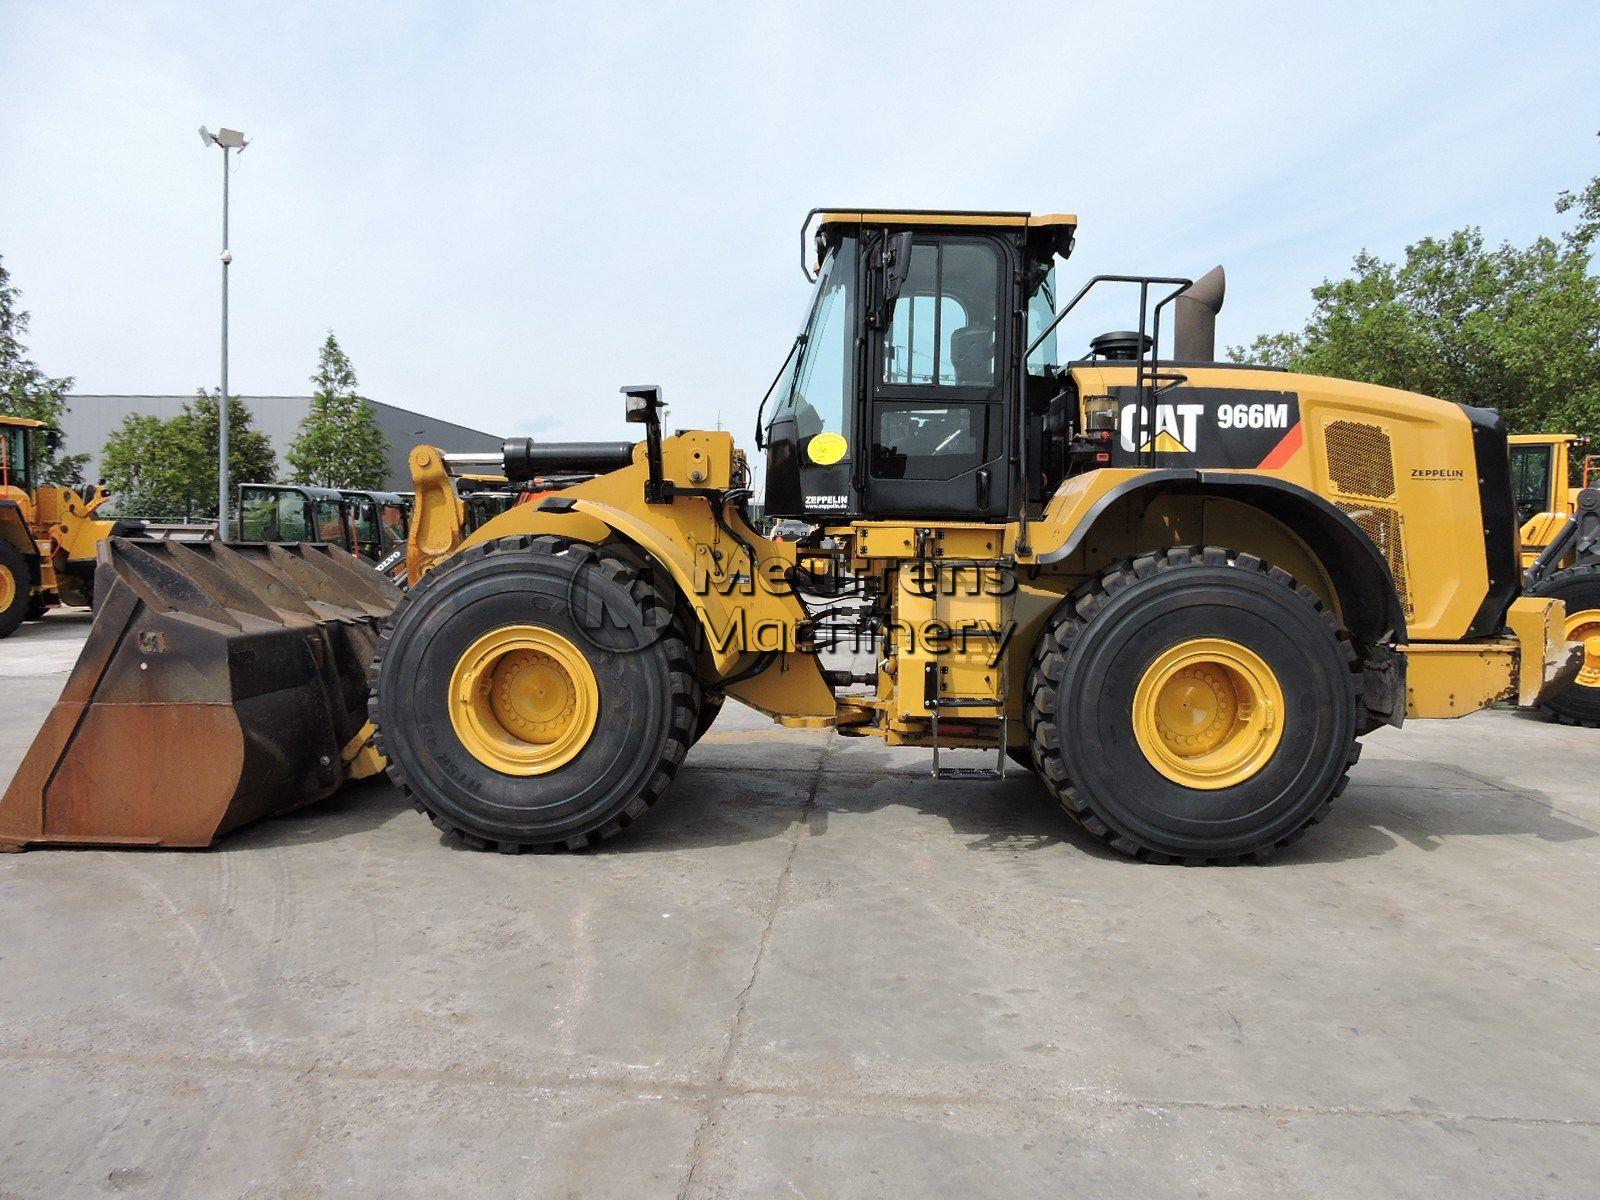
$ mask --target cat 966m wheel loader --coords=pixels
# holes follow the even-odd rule
[[[506,443],[501,467],[510,481],[558,471],[595,477],[496,517],[465,536],[449,455],[417,447],[406,594],[384,598],[368,711],[391,776],[438,826],[472,846],[509,851],[590,847],[632,823],[660,798],[728,695],[788,725],[929,748],[935,776],[999,776],[1017,762],[1080,824],[1121,852],[1157,861],[1226,862],[1264,858],[1320,820],[1343,788],[1363,734],[1410,717],[1459,717],[1502,699],[1532,705],[1579,668],[1559,601],[1522,597],[1505,433],[1495,414],[1383,388],[1214,361],[1214,320],[1224,294],[1220,270],[1199,279],[1096,277],[1057,310],[1055,272],[1074,244],[1075,217],[860,209],[813,211],[801,239],[816,250],[815,293],[804,325],[757,415],[756,445],[766,453],[764,512],[817,526],[800,544],[765,540],[747,518],[751,465],[725,431],[662,432],[659,389],[626,387],[626,416],[644,427],[639,443]],[[1133,328],[1065,348],[1056,328],[1091,290],[1125,288]],[[987,751],[994,767],[951,769],[952,748]]]

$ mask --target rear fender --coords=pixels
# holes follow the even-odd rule
[[[1091,542],[1091,535],[1126,505],[1146,507],[1161,497],[1219,498],[1248,505],[1290,532],[1308,549],[1333,589],[1341,621],[1355,638],[1374,645],[1405,641],[1406,619],[1385,559],[1369,537],[1349,517],[1326,500],[1304,488],[1266,475],[1229,471],[1107,469],[1078,477],[1064,485],[1047,510],[1045,523],[1062,532],[1060,538],[1047,540],[1043,529],[1038,535],[1037,563],[1060,563]]]

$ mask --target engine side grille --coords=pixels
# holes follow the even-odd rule
[[[1324,431],[1328,473],[1336,490],[1342,494],[1380,499],[1392,499],[1395,494],[1395,476],[1390,437],[1380,425],[1336,419],[1328,423]]]
[[[1373,542],[1388,563],[1403,610],[1409,619],[1414,614],[1409,592],[1402,517],[1398,509],[1382,505],[1353,503],[1345,500],[1334,501]]]
[[[1409,617],[1413,615],[1404,542],[1403,517],[1395,503],[1396,480],[1391,439],[1383,425],[1335,419],[1324,426],[1325,463],[1336,505],[1364,531],[1387,561],[1404,612]]]

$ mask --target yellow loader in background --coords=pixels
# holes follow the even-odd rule
[[[1578,487],[1570,484],[1574,456],[1587,448],[1587,441],[1573,434],[1516,434],[1509,437],[1514,498],[1519,520],[1525,588],[1533,595],[1560,599],[1566,607],[1565,636],[1586,647],[1585,664],[1567,686],[1549,694],[1540,706],[1549,716],[1563,723],[1600,728],[1600,485],[1600,455],[1585,455]]]
[[[1496,414],[1385,388],[1214,361],[1214,319],[1224,300],[1221,269],[1199,279],[1099,275],[1057,309],[1056,270],[1075,244],[1076,217],[852,208],[812,212],[801,237],[816,253],[815,293],[804,325],[757,413],[756,446],[766,451],[765,515],[807,521],[819,532],[800,544],[764,539],[750,522],[751,464],[726,431],[662,432],[659,388],[625,387],[627,419],[644,427],[640,442],[506,443],[501,469],[512,483],[555,472],[594,477],[500,514],[468,534],[448,457],[428,446],[415,450],[406,594],[365,590],[363,611],[329,591],[306,602],[306,620],[273,642],[274,678],[252,638],[288,626],[280,598],[251,591],[249,563],[146,560],[114,540],[102,560],[127,602],[78,692],[64,699],[0,807],[0,844],[93,838],[110,817],[165,794],[212,807],[224,788],[256,788],[251,760],[234,757],[203,790],[165,758],[110,777],[106,742],[84,750],[65,729],[95,705],[91,676],[149,685],[175,678],[177,634],[194,678],[234,677],[196,702],[234,706],[228,733],[282,752],[325,710],[289,702],[291,650],[355,657],[377,632],[363,697],[391,778],[452,839],[501,852],[590,848],[637,821],[659,800],[728,695],[790,726],[929,749],[934,779],[993,779],[1020,764],[1075,821],[1119,852],[1156,862],[1229,863],[1264,860],[1327,816],[1367,733],[1409,718],[1460,717],[1503,699],[1534,706],[1579,669],[1561,601],[1522,595],[1505,431]],[[358,694],[342,667],[320,676],[343,728],[321,737],[323,777],[276,769],[277,800],[325,793],[344,762],[373,765],[349,702]],[[1056,329],[1093,290],[1130,292],[1131,325],[1062,352]],[[953,749],[986,751],[993,766],[950,767]],[[333,589],[345,562],[314,564]],[[186,611],[185,572],[205,584]]]
[[[83,607],[93,606],[96,554],[99,543],[115,532],[138,532],[137,523],[110,521],[96,515],[110,497],[97,485],[85,488],[53,487],[37,483],[36,466],[45,443],[59,437],[58,432],[40,421],[0,414],[0,638],[10,635],[25,619],[36,619],[58,603]]]

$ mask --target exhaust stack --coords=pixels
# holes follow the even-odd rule
[[[1211,362],[1216,360],[1215,335],[1216,317],[1224,303],[1226,284],[1224,269],[1219,265],[1206,273],[1182,292],[1175,301],[1174,359],[1181,362]]]

